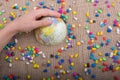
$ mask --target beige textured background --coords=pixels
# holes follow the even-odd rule
[[[68,3],[66,3],[66,8],[68,8],[68,6],[71,6],[73,10],[77,11],[77,13],[76,17],[78,17],[78,21],[73,20],[74,14],[73,16],[71,12],[69,15],[69,18],[68,23],[75,24],[76,26],[74,33],[76,35],[77,39],[73,41],[73,48],[68,50],[64,52],[63,53],[60,59],[63,58],[65,59],[65,63],[63,65],[63,69],[67,70],[68,68],[68,62],[69,56],[70,54],[79,53],[79,57],[78,59],[74,59],[75,65],[74,69],[71,71],[77,71],[79,74],[80,72],[85,79],[86,80],[93,80],[89,77],[91,76],[85,76],[83,64],[89,62],[94,62],[89,59],[89,54],[90,52],[86,49],[87,45],[88,37],[84,28],[84,26],[88,25],[90,26],[90,30],[96,34],[97,31],[102,31],[104,32],[104,36],[111,38],[111,42],[112,41],[110,45],[106,47],[106,46],[97,50],[95,54],[97,57],[97,52],[101,51],[104,56],[105,51],[106,52],[111,52],[110,48],[111,48],[112,45],[115,45],[117,40],[119,40],[119,35],[116,35],[116,28],[113,28],[113,30],[111,33],[107,33],[106,30],[106,26],[105,28],[101,28],[99,27],[99,23],[104,19],[108,19],[109,24],[108,25],[112,25],[113,18],[114,19],[118,18],[117,15],[116,15],[119,10],[120,12],[120,8],[119,0],[109,0],[109,3],[115,2],[115,7],[113,8],[107,9],[106,6],[108,5],[104,4],[105,0],[100,0],[100,2],[98,6],[97,7],[93,7],[93,3],[86,3],[86,0],[64,0]],[[46,59],[42,59],[42,57],[40,56],[35,59],[36,62],[41,65],[48,60],[50,60],[52,64],[51,64],[52,66],[48,68],[48,73],[44,73],[41,71],[47,67],[42,67],[40,70],[31,68],[34,66],[32,64],[28,65],[25,64],[25,62],[19,61],[14,61],[14,56],[13,59],[13,66],[12,68],[8,68],[8,64],[4,59],[5,53],[1,53],[0,56],[0,65],[1,63],[0,72],[0,80],[2,80],[2,76],[5,75],[12,73],[18,76],[20,76],[20,80],[26,80],[27,73],[28,74],[30,74],[32,78],[31,80],[41,80],[42,77],[48,77],[53,76],[55,71],[54,67],[57,63],[58,60],[54,59],[50,59],[49,55],[52,54],[56,54],[58,48],[59,48],[65,45],[65,41],[61,42],[63,43],[56,46],[44,46],[39,44],[36,40],[32,31],[31,33],[22,35],[18,35],[17,37],[19,41],[16,47],[20,45],[21,46],[24,48],[25,47],[29,45],[39,47],[39,49],[43,51],[46,55],[47,57]],[[25,5],[25,1],[29,1],[31,2],[29,7],[27,7],[27,10],[31,10],[35,5],[36,7],[41,0],[37,0],[34,2],[30,1],[31,0],[9,0],[9,2],[5,2],[5,0],[1,1],[2,5],[0,8],[0,10],[5,9],[6,11],[6,13],[1,16],[0,17],[0,22],[2,22],[2,18],[4,17],[8,18],[9,16],[9,12],[11,11],[15,11],[16,14],[19,13],[23,14],[24,13],[11,9],[11,5],[15,3],[19,4],[19,6],[21,6]],[[96,67],[97,68],[92,69],[92,73],[97,75],[95,76],[97,76],[95,80],[112,80],[113,76],[115,75],[119,76],[119,80],[120,78],[120,71],[119,71],[112,73],[111,71],[103,73]],[[86,18],[85,14],[88,10],[89,11],[91,15],[90,16],[91,19],[95,19],[97,22],[94,24],[89,24],[85,22],[87,18]],[[51,4],[55,4],[55,10],[59,10],[58,9],[60,5],[56,3],[56,0],[44,0],[48,5]],[[103,13],[97,19],[94,15],[95,10],[99,9],[101,8],[103,9]],[[67,80],[65,79],[70,78],[70,80],[74,80],[74,78],[69,74],[67,75],[62,75],[62,80]],[[82,40],[81,39],[85,41],[85,43],[79,47],[77,46],[76,45],[76,41]],[[111,13],[111,17],[109,19],[106,15],[108,12]],[[102,39],[102,37],[99,37],[99,40],[95,43],[100,43]],[[107,62],[112,63],[112,60],[108,58],[107,57]],[[20,56],[19,52],[16,51],[16,56]],[[78,24],[80,24],[83,26],[80,28],[78,28]],[[76,1],[76,3],[74,6],[71,2]],[[54,79],[57,80],[59,79]]]

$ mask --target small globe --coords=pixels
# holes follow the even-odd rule
[[[66,25],[62,19],[61,18],[47,17],[43,19],[47,19],[52,20],[52,24],[48,26],[44,27],[44,26],[39,28],[35,30],[35,34],[37,41],[44,45],[56,45],[62,42],[65,38],[67,34],[67,29]]]

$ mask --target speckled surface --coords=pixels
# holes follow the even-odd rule
[[[106,31],[107,27],[101,28],[99,25],[100,22],[105,19],[108,19],[108,23],[107,26],[111,25],[112,27],[112,23],[114,19],[119,18],[117,15],[117,14],[120,10],[119,6],[120,8],[119,0],[109,0],[109,4],[111,4],[113,2],[115,3],[115,7],[107,8],[106,5],[103,0],[95,7],[94,8],[93,3],[87,3],[86,0],[65,0],[66,4],[66,8],[68,8],[70,5],[73,11],[77,11],[77,15],[72,15],[72,13],[69,13],[68,16],[69,16],[68,23],[75,24],[76,26],[76,27],[73,32],[76,36],[76,38],[77,39],[73,40],[73,48],[66,50],[68,51],[63,52],[58,60],[54,59],[52,59],[50,58],[50,54],[56,54],[58,48],[60,48],[65,45],[65,41],[64,40],[61,44],[54,46],[46,46],[39,44],[36,40],[33,32],[27,34],[17,35],[18,43],[16,47],[20,46],[24,48],[29,45],[31,46],[35,46],[37,47],[44,52],[47,57],[48,58],[44,59],[40,56],[35,59],[35,61],[42,67],[39,69],[33,69],[33,64],[27,65],[22,61],[14,61],[15,56],[14,58],[13,56],[13,67],[11,68],[8,67],[8,63],[4,60],[5,54],[4,52],[0,54],[0,64],[1,62],[0,71],[0,80],[2,80],[2,76],[5,75],[13,73],[14,74],[18,76],[20,76],[20,80],[26,80],[26,77],[29,73],[31,76],[31,80],[42,80],[43,76],[47,78],[54,75],[55,72],[60,70],[55,70],[54,67],[56,65],[59,59],[62,59],[62,57],[65,61],[65,63],[63,65],[63,69],[67,70],[69,65],[68,63],[69,55],[76,53],[79,53],[79,58],[75,59],[73,59],[75,64],[74,68],[73,68],[72,72],[75,71],[82,74],[82,76],[84,79],[85,80],[92,80],[94,79],[91,79],[91,75],[87,76],[85,75],[84,68],[84,63],[91,62],[89,63],[93,63],[93,61],[89,59],[90,50],[89,52],[87,49],[88,44],[87,43],[89,39],[85,29],[84,30],[84,26],[88,25],[90,30],[91,31],[95,34],[99,31],[103,31],[103,36],[109,37],[111,40],[111,42],[109,46],[105,46],[99,49],[95,52],[95,55],[100,58],[101,57],[103,57],[106,52],[111,52],[111,46],[115,46],[116,45],[116,41],[119,40],[120,36],[116,34],[116,28],[113,28],[113,30],[111,33],[107,33]],[[19,6],[24,6],[26,1],[30,1],[31,2],[29,7],[27,7],[27,10],[32,10],[35,5],[36,7],[41,0],[37,0],[34,2],[33,2],[29,0],[9,0],[9,2],[7,2],[4,0],[2,1],[0,1],[2,4],[2,6],[0,6],[0,10],[4,9],[7,11],[1,16],[0,17],[0,21],[2,24],[2,18],[4,17],[8,18],[9,16],[9,12],[14,10],[17,15],[19,13],[22,14],[24,13],[19,11],[11,9],[11,5],[15,3],[19,4]],[[113,80],[113,76],[116,75],[120,78],[120,71],[112,72],[111,71],[105,72],[104,73],[96,67],[97,68],[91,68],[92,72],[92,74],[96,74],[96,78],[95,80]],[[86,12],[90,12],[90,19],[96,20],[96,22],[97,23],[93,24],[86,23],[86,15],[85,17]],[[59,10],[58,9],[60,5],[56,3],[56,0],[43,0],[45,1],[47,5],[52,4],[56,5],[55,6],[55,10]],[[103,9],[103,13],[97,18],[94,16],[95,10],[99,9],[101,8]],[[70,80],[76,80],[70,75],[72,74],[67,74],[65,75],[61,75],[61,79],[64,80],[65,80],[68,78],[70,78]],[[46,67],[42,66],[42,63],[47,62],[47,60],[50,60],[51,62],[51,67]],[[76,46],[76,42],[80,40],[84,40],[85,43],[80,46]],[[112,59],[108,57],[106,62],[111,63],[113,63]],[[96,43],[100,43],[102,39],[102,36],[100,36],[96,42]],[[48,73],[44,73],[41,71],[46,68],[48,69]],[[16,50],[16,56],[20,57],[20,54],[18,50]],[[111,13],[111,17],[106,17],[107,13]],[[103,55],[102,56],[98,56],[98,52],[102,52]],[[78,19],[76,22],[73,18],[74,16],[78,18]],[[79,29],[78,24],[81,24],[81,26]],[[76,1],[76,4],[73,4],[73,1]],[[60,79],[56,79],[54,80],[58,80]]]

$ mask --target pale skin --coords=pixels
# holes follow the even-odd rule
[[[35,20],[43,16],[47,16],[60,17],[60,14],[58,12],[49,10],[50,9],[41,9],[37,10],[34,10],[30,12],[29,13],[22,16],[18,18],[6,25],[6,27],[0,31],[0,53],[1,51],[6,44],[11,40],[11,38],[19,32],[30,32],[35,29],[42,26],[46,26],[51,24],[52,22],[49,20]]]

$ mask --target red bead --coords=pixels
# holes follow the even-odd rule
[[[11,79],[14,77],[13,73],[12,75],[11,73],[8,77]]]
[[[64,0],[60,0],[60,2],[66,2]]]
[[[117,63],[120,64],[120,60],[118,60]]]
[[[57,65],[56,64],[55,69],[58,69],[60,67]]]
[[[114,80],[118,80],[120,79],[116,76],[114,76]]]
[[[63,51],[60,49],[58,49],[58,52],[61,53]]]
[[[103,66],[107,66],[109,65],[105,62],[103,62]]]
[[[108,37],[103,37],[103,41],[104,39],[106,42],[107,38]]]
[[[95,37],[95,40],[98,40],[98,37]]]

